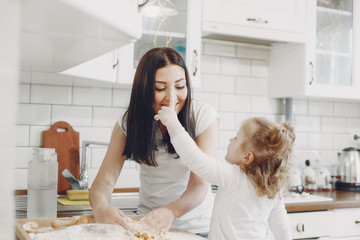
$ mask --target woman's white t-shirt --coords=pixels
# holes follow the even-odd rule
[[[178,199],[183,194],[187,187],[190,174],[189,169],[181,163],[179,158],[176,159],[177,154],[170,154],[166,151],[166,147],[162,143],[162,135],[159,128],[156,133],[156,137],[157,151],[155,151],[155,159],[159,166],[148,166],[144,164],[140,164],[140,184],[138,214],[146,214],[153,210],[164,206]],[[184,229],[193,233],[204,233],[209,231],[210,220],[214,201],[210,185],[206,196],[203,202],[195,208],[174,221],[172,227]],[[218,117],[216,111],[209,105],[200,103],[194,100],[192,102],[191,109],[194,115],[195,129],[195,137],[197,137],[207,129]],[[117,123],[122,127],[121,120]],[[127,130],[123,129],[125,135]]]

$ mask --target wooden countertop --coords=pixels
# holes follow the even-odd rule
[[[292,212],[315,211],[326,210],[330,209],[343,208],[355,208],[360,207],[360,192],[340,191],[332,191],[328,192],[315,192],[311,194],[327,197],[332,197],[333,201],[312,202],[298,203],[290,203],[286,204],[286,209],[288,213]]]

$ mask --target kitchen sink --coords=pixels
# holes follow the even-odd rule
[[[138,203],[138,193],[115,193],[112,195],[111,206],[118,208],[124,211],[124,213],[130,215],[134,215],[137,209]],[[75,206],[64,206],[58,203],[57,206],[57,217],[66,217],[78,215],[88,215],[92,214],[91,206],[87,205]],[[23,218],[27,218],[27,195],[14,195],[15,204],[16,218],[19,219]],[[58,196],[61,197],[67,197],[65,196]]]

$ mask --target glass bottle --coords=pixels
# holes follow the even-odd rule
[[[57,190],[58,172],[58,168],[57,155],[54,148],[35,148],[33,153],[33,157],[31,161],[29,161],[28,168],[28,188],[27,211],[27,218],[56,218],[57,214]]]

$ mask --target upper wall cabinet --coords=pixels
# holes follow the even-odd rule
[[[326,0],[321,0],[313,1],[307,1],[308,5],[307,40],[305,44],[277,46],[270,50],[269,71],[269,96],[278,98],[295,97],[322,97],[352,99],[360,99],[360,90],[359,67],[359,46],[358,41],[360,27],[359,10],[360,2],[351,0],[330,1]]]
[[[122,46],[141,37],[141,18],[138,12],[137,0],[108,0],[104,1],[98,0],[21,0],[22,7],[21,26],[21,65],[23,69],[37,71],[60,72]]]
[[[136,42],[129,44],[109,53],[68,70],[64,72],[68,74],[106,81],[118,84],[132,84],[135,71],[142,56],[150,49],[156,47],[170,47],[178,51],[185,60],[193,86],[198,88],[199,84],[200,62],[201,48],[201,1],[181,0],[173,0],[169,1],[149,1],[149,3],[142,7],[141,11],[142,19],[142,37]],[[157,4],[161,2],[161,7]]]
[[[203,0],[203,20],[202,25],[203,37],[213,39],[237,41],[253,43],[268,44],[279,42],[294,42],[301,43],[305,42],[306,18],[306,1],[300,0],[234,0]]]

